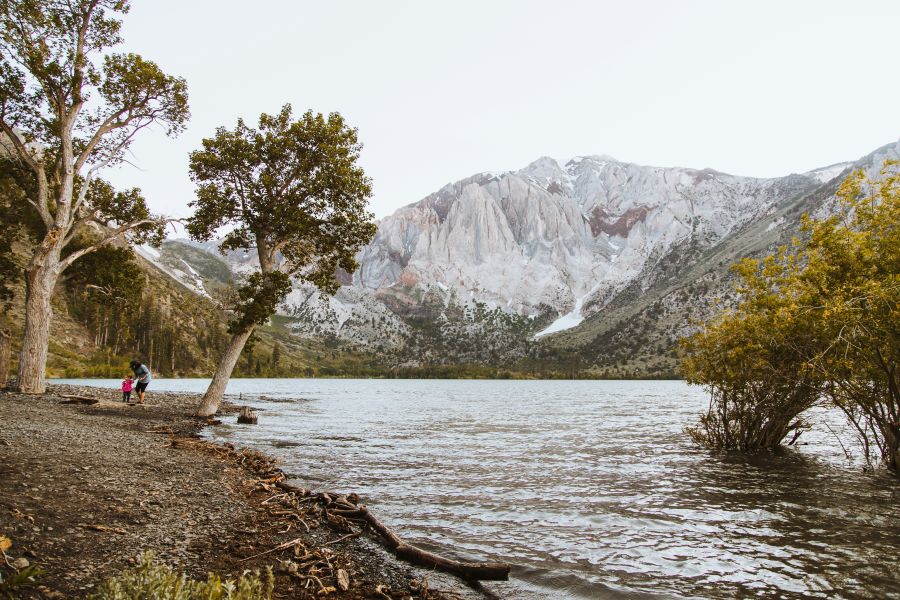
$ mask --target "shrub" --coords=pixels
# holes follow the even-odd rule
[[[687,353],[682,366],[688,382],[706,386],[711,392],[710,408],[688,432],[699,443],[716,448],[746,450],[777,445],[795,424],[790,422],[821,396],[844,413],[858,435],[868,463],[880,462],[900,472],[900,221],[900,162],[886,160],[879,180],[871,180],[860,170],[845,179],[838,192],[841,212],[821,221],[803,217],[805,240],[761,261],[746,259],[737,266],[742,282],[740,305],[682,343]]]
[[[735,268],[741,276],[744,299],[736,309],[725,313],[698,333],[681,342],[686,354],[682,362],[682,372],[688,382],[705,386],[710,394],[710,404],[697,425],[685,429],[694,441],[711,449],[749,451],[777,448],[792,430],[797,436],[803,424],[798,416],[816,403],[820,394],[820,384],[816,373],[809,363],[809,357],[820,344],[816,329],[811,325],[808,313],[798,309],[795,297],[783,286],[793,267],[793,258],[785,248],[778,257],[770,257],[762,262],[746,259]]]
[[[139,565],[107,580],[100,587],[98,592],[89,596],[89,600],[132,600],[138,598],[142,600],[270,600],[274,589],[274,579],[270,569],[264,582],[256,572],[243,574],[237,581],[228,579],[223,581],[218,575],[211,572],[205,582],[192,580],[164,565],[156,563],[152,552],[147,552],[141,555]]]

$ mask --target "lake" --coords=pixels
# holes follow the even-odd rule
[[[885,473],[863,474],[860,463],[848,461],[836,439],[849,447],[854,443],[839,415],[819,410],[809,416],[815,427],[800,438],[801,445],[781,453],[751,458],[713,456],[693,446],[682,430],[709,402],[705,392],[677,381],[545,381],[238,379],[229,383],[229,398],[260,408],[259,426],[238,426],[230,416],[225,424],[205,430],[208,437],[276,455],[289,477],[307,488],[359,493],[372,510],[410,542],[469,560],[504,560],[515,564],[510,582],[484,585],[501,598],[900,598],[900,511],[900,480]],[[203,392],[208,380],[154,380],[148,390]],[[102,380],[59,380],[65,383],[118,386]]]

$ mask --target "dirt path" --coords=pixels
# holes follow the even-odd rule
[[[149,393],[147,406],[129,406],[113,401],[115,395],[109,391],[107,400],[91,406],[60,404],[60,393],[94,394],[99,391],[54,386],[46,396],[25,396],[0,391],[0,533],[12,539],[14,545],[7,553],[11,559],[24,558],[45,571],[22,598],[71,598],[86,595],[106,577],[132,564],[142,550],[153,550],[161,561],[181,568],[195,578],[204,578],[209,570],[233,577],[246,569],[275,567],[278,597],[321,597],[301,579],[279,568],[286,552],[272,552],[252,560],[242,560],[302,535],[302,547],[321,554],[332,569],[342,568],[349,574],[350,590],[332,592],[328,597],[351,598],[373,597],[377,588],[389,598],[482,598],[480,593],[460,586],[454,579],[399,564],[378,545],[364,536],[337,540],[347,535],[311,521],[310,533],[279,521],[278,506],[259,484],[258,475],[225,453],[185,438],[197,432],[198,424],[188,416],[198,399],[190,395]],[[455,589],[454,594],[427,591],[429,585]]]

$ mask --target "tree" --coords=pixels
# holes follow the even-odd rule
[[[754,432],[764,433],[762,423],[788,423],[821,395],[845,414],[858,436],[868,463],[879,461],[894,470],[900,469],[900,174],[897,161],[886,161],[878,180],[871,180],[860,170],[845,179],[838,192],[840,212],[822,221],[803,216],[803,241],[761,262],[745,260],[738,268],[743,280],[743,298],[736,310],[723,316],[685,342],[684,373],[690,382],[708,386],[712,393],[711,404],[698,427],[687,429],[697,441],[717,448],[754,449],[758,438],[777,444],[783,427],[772,429],[776,435],[755,436]]]
[[[229,330],[232,336],[197,412],[200,417],[215,414],[240,353],[256,326],[266,323],[290,290],[292,277],[311,283],[327,293],[335,293],[340,285],[335,276],[338,269],[353,273],[358,266],[354,256],[376,233],[371,214],[366,211],[366,202],[371,194],[370,182],[356,162],[361,149],[356,130],[347,126],[341,114],[333,113],[326,117],[309,111],[293,122],[291,105],[285,105],[277,115],[261,114],[257,130],[239,120],[234,130],[218,128],[214,137],[202,140],[202,148],[190,154],[190,173],[198,188],[192,206],[196,209],[186,228],[194,240],[209,240],[225,225],[232,227],[219,246],[222,252],[236,249],[255,250],[260,270],[250,275],[240,288]]]
[[[22,270],[18,263],[15,248],[16,243],[26,238],[26,232],[23,222],[23,198],[20,191],[7,172],[8,161],[0,161],[0,226],[5,234],[0,239],[0,315],[4,314],[10,307],[15,294],[15,289],[21,280]]]
[[[105,246],[90,254],[74,264],[67,272],[65,284],[71,291],[70,313],[83,323],[94,335],[94,342],[99,346],[109,346],[113,354],[118,354],[122,343],[133,334],[128,320],[134,317],[140,304],[144,287],[144,278],[135,276],[139,271],[139,265],[134,259],[134,254],[127,248]]]
[[[792,285],[804,299],[803,306],[814,318],[826,342],[812,359],[820,377],[826,381],[825,392],[832,404],[843,412],[857,433],[868,463],[880,462],[893,470],[900,470],[900,167],[897,161],[886,161],[877,180],[871,180],[860,170],[845,179],[838,193],[841,212],[826,220],[805,222],[809,237],[803,254],[805,267],[797,272]]]
[[[700,417],[698,425],[685,428],[695,442],[714,450],[737,450],[749,452],[778,447],[792,430],[797,437],[804,425],[798,416],[814,405],[819,397],[820,383],[808,360],[818,346],[817,332],[811,325],[809,315],[799,311],[796,299],[783,288],[793,269],[793,258],[784,247],[779,255],[769,257],[761,262],[747,258],[734,268],[741,275],[743,300],[733,311],[727,312],[681,344],[686,352],[682,365],[682,373],[688,383],[705,386],[710,394],[710,406]]]
[[[273,347],[272,352],[271,361],[273,369],[277,368],[281,358],[282,351],[280,343],[276,341]]]
[[[41,232],[25,271],[26,292],[25,321],[18,376],[18,389],[28,393],[43,393],[51,314],[50,297],[61,274],[78,259],[115,240],[144,241],[161,238],[163,220],[151,215],[144,199],[137,190],[115,193],[95,177],[102,168],[121,162],[136,135],[151,124],[161,124],[168,135],[180,133],[189,115],[185,80],[167,75],[155,64],[135,54],[112,54],[107,49],[121,42],[119,14],[128,13],[129,3],[123,0],[0,0],[0,140],[3,144],[0,159],[9,162],[30,209],[40,218]],[[88,229],[98,233],[91,244],[66,254],[66,247]]]

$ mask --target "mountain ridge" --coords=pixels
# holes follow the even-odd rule
[[[732,295],[728,265],[746,255],[762,255],[796,234],[800,213],[823,214],[833,210],[835,183],[854,166],[874,171],[884,157],[900,157],[900,141],[880,147],[863,158],[775,178],[741,177],[709,169],[647,166],[621,162],[606,155],[578,156],[562,163],[546,155],[515,171],[478,173],[452,183],[380,220],[375,239],[358,254],[360,267],[334,297],[325,297],[309,286],[297,285],[280,310],[294,320],[292,328],[300,337],[334,336],[355,349],[377,348],[385,361],[398,366],[483,360],[509,364],[541,358],[552,361],[577,354],[585,368],[639,372],[650,363],[671,374],[675,369],[672,353],[677,337],[690,330],[690,316],[709,315],[712,305]],[[633,346],[636,326],[631,321],[650,323],[645,346],[654,350],[642,361],[627,359],[624,354],[601,345]],[[232,252],[222,258],[237,276],[254,268],[252,253]]]

